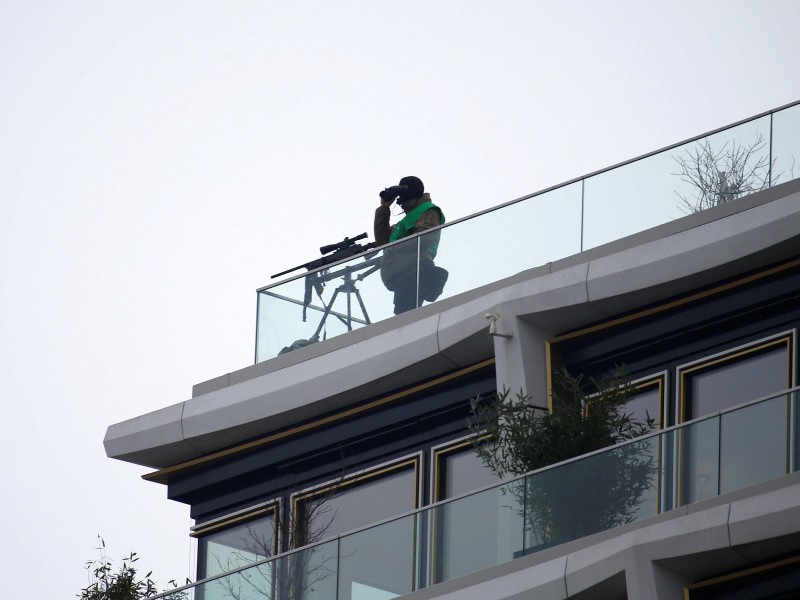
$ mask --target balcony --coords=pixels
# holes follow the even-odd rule
[[[800,177],[800,106],[798,102],[606,169],[506,203],[486,211],[366,253],[259,289],[256,340],[256,363],[269,359],[289,348],[315,343],[393,316],[392,294],[383,285],[378,271],[381,252],[407,252],[417,257],[423,236],[441,236],[436,263],[450,273],[440,300],[471,290],[537,266],[587,250],[679,218],[697,210]]]
[[[239,600],[295,600],[389,599],[601,532],[639,522],[669,511],[760,484],[798,470],[797,416],[800,386],[779,394],[754,401],[568,461],[303,548],[264,560],[155,597],[173,600],[232,598]]]

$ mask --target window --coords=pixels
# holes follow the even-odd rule
[[[698,422],[681,431],[679,439],[682,466],[680,496],[682,503],[694,502],[748,486],[785,474],[789,467],[789,396],[778,396],[755,406],[746,406],[724,413],[719,417]],[[793,333],[788,333],[719,354],[679,368],[679,418],[684,421],[710,415],[762,397],[778,393],[792,386],[792,361]]]
[[[299,543],[303,545],[333,536],[418,508],[418,484],[419,456],[379,467],[334,481],[301,493],[294,498],[295,518],[295,534]]]
[[[506,545],[497,535],[501,524],[497,519],[499,505],[508,504],[508,499],[496,490],[486,490],[461,499],[456,503],[444,503],[431,512],[433,535],[433,558],[431,580],[435,582],[446,580],[496,564],[498,560],[498,555]],[[482,460],[475,451],[473,446],[476,436],[470,436],[432,449],[433,475],[432,493],[434,502],[461,495],[497,482],[499,478]]]
[[[432,448],[433,471],[432,500],[434,502],[460,495],[473,490],[489,485],[498,481],[498,477],[483,461],[474,450],[473,441],[475,437],[471,436],[445,445]]]
[[[736,349],[679,367],[678,372],[680,390],[679,399],[680,422],[711,414],[754,399],[779,392],[792,386],[792,352],[793,332],[776,338]]]
[[[663,421],[664,392],[666,375],[663,373],[657,376],[638,381],[633,383],[634,391],[625,404],[625,411],[635,420],[644,423],[649,419],[653,420],[655,429],[660,429]]]
[[[420,454],[349,476],[300,493],[294,497],[295,539],[302,545],[334,537],[355,529],[411,511],[419,506],[419,486]],[[343,600],[384,599],[410,593],[414,587],[413,575],[410,579],[407,573],[415,573],[415,544],[417,532],[416,517],[411,514],[376,529],[370,528],[338,539],[338,578],[325,577],[322,571],[304,575],[316,580],[315,589],[329,584],[338,587],[337,597]],[[318,553],[324,554],[324,543]]]
[[[230,515],[221,519],[197,526],[191,535],[198,538],[198,578],[204,578],[228,571],[273,555],[277,553],[278,538],[276,524],[278,509],[278,502],[272,502],[255,509],[249,509],[237,515]]]

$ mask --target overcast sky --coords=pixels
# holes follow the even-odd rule
[[[4,598],[71,598],[87,583],[83,562],[95,557],[96,535],[103,535],[113,559],[135,550],[160,584],[194,575],[187,507],[166,499],[166,487],[139,479],[148,469],[105,458],[102,442],[107,426],[190,398],[192,385],[253,363],[256,289],[268,283],[270,274],[318,257],[317,247],[370,229],[378,190],[411,173],[420,177],[451,220],[800,99],[799,1],[504,1],[319,2],[0,0],[0,386],[3,432],[0,450],[4,543],[0,545],[0,586]]]

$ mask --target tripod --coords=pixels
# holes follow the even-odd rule
[[[367,325],[371,323],[367,310],[356,283],[362,281],[380,268],[380,257],[375,257],[357,265],[347,266],[331,273],[318,274],[314,280],[308,275],[305,285],[314,287],[325,309],[312,339],[319,339],[319,335],[323,329],[330,314],[334,314],[346,327],[348,331],[352,331],[353,321]],[[321,293],[323,283],[342,276],[342,284],[338,286],[327,305],[322,298]],[[346,294],[346,313],[342,315],[331,311],[340,292]],[[356,299],[363,315],[363,320],[353,316],[352,311],[353,307],[352,296]],[[365,269],[369,270],[354,277],[353,274]],[[306,297],[310,299],[310,293]]]

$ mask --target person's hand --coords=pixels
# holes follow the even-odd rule
[[[394,202],[395,198],[387,198],[381,197],[380,200],[380,206],[383,207],[390,207],[393,202]]]

